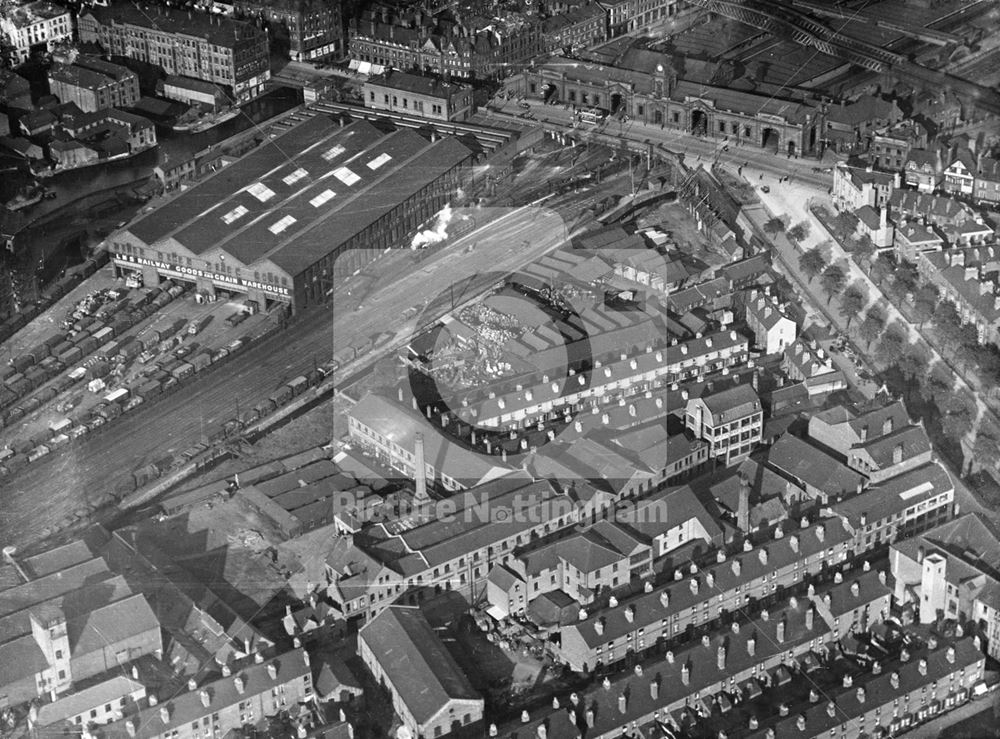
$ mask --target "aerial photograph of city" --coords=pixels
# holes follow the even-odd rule
[[[1000,739],[1000,0],[0,0],[0,739]]]

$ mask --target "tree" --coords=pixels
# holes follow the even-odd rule
[[[956,308],[951,301],[947,300],[940,303],[934,313],[932,320],[934,325],[938,330],[943,340],[947,343],[953,345],[958,342],[958,336],[961,325],[961,319]]]
[[[875,245],[867,235],[862,235],[853,242],[852,255],[856,262],[863,265],[870,261],[876,250]]]
[[[933,317],[939,301],[939,292],[937,287],[930,283],[925,282],[918,287],[914,293],[914,313],[920,327],[922,328],[926,322]]]
[[[832,220],[831,224],[834,231],[838,238],[843,241],[853,235],[859,223],[859,218],[849,211],[845,210],[839,212]]]
[[[892,274],[895,266],[892,259],[887,252],[882,252],[877,257],[872,265],[870,275],[873,281],[877,284],[882,285],[887,277]]]
[[[954,392],[942,399],[938,406],[941,416],[942,430],[958,444],[971,431],[978,411],[975,397],[967,391]]]
[[[919,281],[919,273],[915,264],[907,261],[902,261],[896,267],[894,271],[894,281],[900,291],[904,295],[915,291]]]
[[[810,282],[825,269],[827,265],[826,260],[822,252],[817,248],[813,248],[803,253],[799,258],[799,268]]]
[[[913,343],[904,352],[897,365],[905,378],[913,384],[917,383],[926,378],[929,367],[930,359],[930,353],[922,343]]]
[[[925,382],[925,390],[931,400],[935,405],[939,406],[950,396],[954,393],[955,378],[951,370],[945,363],[938,363],[932,368],[930,373]]]
[[[785,231],[785,225],[783,220],[779,217],[773,217],[763,224],[763,231],[772,238]]]
[[[806,221],[801,221],[790,228],[787,232],[787,236],[793,243],[800,243],[806,239],[810,232],[810,224]]]
[[[890,367],[894,365],[900,360],[907,345],[907,335],[905,330],[899,323],[893,323],[883,333],[876,351],[876,358],[883,367]]]
[[[885,319],[879,308],[873,306],[868,312],[865,318],[858,327],[858,331],[861,338],[866,341],[866,347],[870,348],[872,344],[881,334],[885,326]]]
[[[973,466],[978,465],[980,469],[985,468],[992,471],[1000,461],[1000,431],[994,423],[983,420],[977,430],[973,444],[973,457],[970,461],[969,474],[973,471]]]
[[[847,277],[842,268],[838,265],[834,264],[829,266],[822,272],[821,283],[822,288],[828,297],[828,303],[832,302],[832,297],[843,291],[847,281]]]
[[[841,300],[840,310],[839,311],[841,316],[846,319],[846,325],[849,329],[852,320],[861,314],[868,301],[868,297],[867,292],[862,284],[854,282],[845,290]]]

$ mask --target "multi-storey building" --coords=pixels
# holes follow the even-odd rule
[[[618,404],[621,400],[639,396],[668,384],[700,378],[742,365],[748,356],[749,340],[735,331],[720,331],[660,348],[649,347],[637,354],[622,353],[616,356],[594,359],[592,370],[572,371],[569,376],[554,378],[544,375],[541,382],[527,387],[520,382],[512,392],[498,394],[492,391],[480,400],[470,399],[455,411],[461,420],[481,428],[512,429],[523,428],[562,417],[568,413]]]
[[[12,706],[43,696],[64,694],[77,683],[117,668],[142,656],[155,654],[164,647],[160,625],[144,595],[133,593],[125,579],[113,573],[103,558],[95,556],[86,544],[79,542],[46,552],[21,563],[22,572],[32,573],[31,579],[0,591],[0,622],[3,636],[0,642],[0,692]]]
[[[46,0],[37,0],[21,5],[5,9],[0,20],[0,28],[11,51],[12,60],[16,65],[29,60],[32,49],[44,44],[47,50],[51,51],[56,43],[72,41],[73,31],[71,13],[69,9]]]
[[[793,497],[800,501],[811,500],[814,505],[824,506],[837,498],[860,493],[866,482],[866,477],[843,464],[822,449],[791,433],[786,432],[777,439],[768,450],[767,463],[770,468],[788,481],[801,492]]]
[[[902,224],[894,228],[894,241],[893,246],[897,259],[912,262],[918,262],[921,254],[929,252],[940,251],[944,248],[944,239],[931,227],[918,223],[911,222]]]
[[[785,347],[783,353],[782,368],[792,381],[803,381],[816,377],[834,372],[832,361],[828,354],[814,342],[807,342],[804,338],[800,337]]]
[[[605,40],[607,36],[607,15],[604,8],[596,2],[589,2],[543,20],[541,25],[544,42],[543,51],[550,52],[590,47]]]
[[[870,167],[864,169],[839,163],[834,169],[834,176],[832,197],[838,209],[852,212],[866,205],[876,208],[882,208],[886,206],[894,192],[900,188],[900,175],[877,171]]]
[[[731,465],[745,458],[761,440],[763,421],[763,413],[759,397],[749,384],[740,384],[731,388],[712,394],[688,400],[685,412],[686,427],[698,438],[705,440],[709,445],[709,456],[726,465]]]
[[[741,613],[751,602],[774,595],[803,582],[804,577],[838,565],[849,559],[851,536],[838,519],[826,519],[811,525],[804,519],[802,529],[786,532],[779,538],[728,558],[720,551],[716,563],[700,569],[692,564],[688,571],[676,570],[673,582],[621,601],[610,607],[588,614],[578,622],[562,628],[558,657],[576,671],[586,671],[600,664],[609,665],[652,647],[660,639],[669,640],[680,638],[694,628],[715,622],[729,614]]]
[[[868,632],[870,626],[884,621],[889,617],[893,591],[889,585],[886,571],[875,571],[870,567],[860,572],[849,572],[846,577],[839,571],[834,577],[834,582],[818,590],[810,584],[807,594],[819,614],[831,627],[837,640],[854,633]]]
[[[543,708],[525,722],[502,728],[497,734],[505,739],[535,735],[540,726],[551,739],[571,739],[579,734],[579,726],[587,726],[587,736],[593,739],[607,739],[622,735],[623,727],[638,727],[661,722],[669,727],[674,712],[686,709],[712,711],[714,697],[724,692],[731,696],[751,696],[760,691],[758,680],[795,668],[808,652],[828,649],[833,636],[831,630],[806,599],[784,601],[782,608],[760,613],[759,617],[751,619],[742,611],[733,614],[732,625],[722,626],[681,648],[666,652],[665,657],[645,662],[613,679],[609,677],[582,694]]]
[[[341,58],[346,50],[340,0],[332,0],[236,0],[235,5],[237,16],[248,18],[263,18],[271,24],[271,35],[280,39],[287,37],[289,57],[295,61],[309,61],[327,58]]]
[[[918,220],[926,224],[933,225],[945,232],[952,232],[970,222],[981,222],[981,218],[966,204],[951,197],[897,189],[891,195],[888,203],[892,217],[897,222],[906,219]]]
[[[419,436],[424,447],[427,481],[437,481],[445,490],[454,491],[472,487],[508,473],[511,469],[501,458],[473,451],[448,438],[441,427],[436,427],[419,412],[376,394],[368,394],[350,412],[348,422],[351,438],[364,450],[374,455],[389,468],[400,471],[404,476],[413,479],[416,475],[417,440]]]
[[[145,118],[122,110],[111,108],[72,117],[64,117],[58,129],[81,141],[94,140],[104,141],[109,137],[115,137],[125,142],[125,153],[134,153],[156,145],[157,141],[154,123]]]
[[[854,537],[852,548],[857,552],[862,552],[930,528],[949,520],[954,512],[954,484],[949,473],[937,461],[920,466],[871,486],[861,493],[835,503],[831,507],[832,513],[841,518]]]
[[[445,645],[417,607],[392,606],[384,611],[361,629],[358,636],[358,652],[376,679],[388,689],[394,710],[413,738],[426,739],[443,736],[460,727],[467,727],[483,719],[484,700],[473,688]]]
[[[380,5],[366,8],[358,18],[352,18],[348,25],[349,49],[352,61],[387,68],[419,71],[449,78],[481,79],[502,76],[542,52],[542,35],[539,23],[533,19],[515,15],[501,19],[463,19],[460,14],[440,13],[435,15],[415,6],[403,9]]]
[[[617,588],[630,581],[630,555],[648,563],[650,559],[650,547],[645,545],[645,555],[637,551],[633,554],[621,551],[598,531],[632,542],[625,548],[633,549],[640,544],[623,532],[621,536],[616,536],[605,527],[615,525],[605,522],[606,526],[592,528],[517,554],[505,565],[496,566],[515,575],[515,591],[526,595],[527,604],[516,603],[511,609],[512,594],[507,587],[495,605],[514,611],[523,611],[530,602],[540,595],[560,590],[582,606],[592,602],[599,590]],[[498,579],[491,570],[488,582]]]
[[[768,355],[781,353],[795,341],[797,330],[796,322],[788,317],[777,299],[754,290],[748,295],[746,303],[746,322],[754,333],[756,346]]]
[[[995,204],[1000,203],[1000,159],[982,156],[978,158],[976,166],[973,198],[981,204]]]
[[[1000,573],[996,564],[1000,561],[1000,534],[993,525],[978,514],[969,513],[915,537],[895,542],[890,549],[890,564],[895,583],[896,602],[905,607],[912,606],[921,623],[933,623],[939,620],[964,620],[970,630],[981,637],[988,655],[1000,658]]]
[[[623,35],[628,32],[631,18],[631,12],[634,5],[634,0],[597,0],[607,13],[608,31],[608,38],[615,38]]]
[[[363,85],[362,90],[365,107],[377,110],[384,110],[442,120],[457,121],[467,120],[474,112],[472,87],[454,82],[445,82],[432,76],[412,74],[389,69],[382,74],[369,77]]]
[[[923,193],[931,193],[938,189],[942,180],[944,167],[939,149],[928,150],[923,148],[914,148],[909,151],[904,163],[904,175],[905,183]]]
[[[871,137],[871,142],[868,153],[868,160],[874,167],[893,172],[897,172],[904,169],[913,150],[921,150],[926,147],[928,138],[927,131],[921,123],[907,120],[874,133]]]
[[[132,678],[122,675],[117,675],[106,680],[102,680],[78,691],[64,695],[51,702],[39,704],[35,712],[29,712],[29,726],[40,733],[53,732],[98,724],[105,724],[121,718],[124,712],[147,696],[146,686]]]
[[[948,164],[944,170],[944,176],[943,187],[946,192],[957,195],[972,196],[975,188],[976,164],[975,157],[969,149],[959,147],[952,151]]]
[[[298,648],[267,658],[258,653],[253,657],[221,667],[221,675],[216,673],[202,679],[192,678],[187,685],[187,690],[162,700],[152,692],[137,707],[126,706],[126,716],[113,722],[90,729],[91,739],[198,739],[202,737],[222,736],[284,712],[299,712],[300,705],[314,702],[314,694],[309,654]]]
[[[606,65],[567,62],[560,58],[553,58],[526,69],[509,84],[509,89],[536,99],[627,114],[633,120],[677,130],[681,130],[733,143],[760,146],[792,156],[817,151],[821,136],[822,110],[819,105],[681,79],[665,55],[653,69],[638,70]]]
[[[850,467],[865,475],[874,484],[933,461],[933,454],[929,440],[922,426],[911,424],[903,402],[898,401],[859,414],[843,406],[838,406],[811,416],[809,420],[809,437],[832,451]]]
[[[576,525],[583,518],[608,509],[612,502],[611,496],[587,496],[587,483],[577,483],[573,495],[557,493],[551,483],[544,481],[533,482],[525,473],[491,482],[447,499],[440,508],[431,507],[441,518],[414,518],[414,528],[399,533],[381,523],[375,523],[365,539],[366,576],[356,582],[348,575],[344,589],[345,603],[351,603],[349,617],[369,618],[391,604],[403,594],[412,591],[413,598],[420,598],[425,590],[439,593],[446,589],[468,589],[472,584],[483,582],[494,564],[509,562],[517,549],[528,544],[532,539]],[[355,551],[337,565],[351,573],[356,569],[349,562],[361,559]]]
[[[826,128],[825,135],[840,153],[862,150],[871,142],[872,136],[876,130],[885,128],[899,121],[902,115],[897,104],[893,101],[888,101],[866,93],[856,100],[828,106],[825,118]]]
[[[943,299],[949,300],[956,308],[963,322],[976,325],[980,342],[997,342],[1000,338],[1000,284],[989,276],[1000,268],[996,246],[978,246],[967,248],[956,248],[919,253],[915,261],[922,277],[938,286]]]
[[[57,65],[52,67],[48,74],[50,92],[63,103],[75,103],[82,111],[91,113],[108,108],[125,108],[133,106],[138,100],[140,96],[138,76],[126,67],[90,57],[81,57],[72,65]]]
[[[262,94],[270,75],[268,42],[266,34],[253,24],[213,14],[177,11],[159,6],[148,12],[133,4],[116,4],[110,7],[90,7],[82,13],[78,21],[80,41],[100,44],[107,54],[131,58],[160,67],[168,74],[185,76],[225,86],[230,90],[234,103],[244,103]]]
[[[915,725],[969,701],[973,688],[982,680],[986,658],[975,646],[972,639],[967,638],[952,644],[938,644],[934,638],[928,648],[911,655],[905,648],[900,660],[891,662],[855,678],[844,678],[843,691],[832,695],[832,699],[804,706],[802,711],[779,718],[775,724],[749,734],[747,739],[826,739],[833,736],[849,739],[866,737],[902,735]]]

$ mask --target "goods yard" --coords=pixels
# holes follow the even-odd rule
[[[104,284],[77,300],[79,290],[58,303],[11,339],[9,365],[0,368],[0,409],[4,426],[0,433],[0,472],[10,473],[91,432],[174,387],[196,373],[240,349],[279,324],[284,310],[280,307],[268,314],[261,314],[241,302],[205,301],[196,297],[184,286],[165,282],[154,288],[127,287],[122,279],[110,284],[98,279],[93,286]]]

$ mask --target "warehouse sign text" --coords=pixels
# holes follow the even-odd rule
[[[216,282],[238,287],[257,289],[269,293],[287,297],[290,293],[289,289],[251,280],[246,280],[212,272],[205,271],[180,265],[172,264],[130,255],[116,254],[116,260],[120,262],[126,262],[144,266],[151,266],[168,276],[206,278]]]

